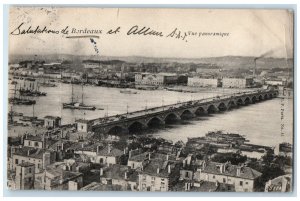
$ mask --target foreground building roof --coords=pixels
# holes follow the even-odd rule
[[[202,171],[204,173],[209,173],[213,174],[230,176],[235,177],[246,179],[255,179],[261,176],[263,174],[249,167],[243,166],[233,165],[229,163],[222,163],[212,162],[208,162]],[[221,166],[224,165],[224,168],[222,172],[221,171]],[[240,168],[240,173],[238,173],[238,169]]]

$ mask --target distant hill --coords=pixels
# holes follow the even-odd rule
[[[46,62],[51,62],[68,60],[76,63],[80,62],[84,60],[103,60],[101,61],[116,60],[123,61],[131,63],[189,63],[212,63],[217,65],[225,69],[237,69],[235,68],[245,69],[254,68],[254,57],[230,56],[217,57],[203,58],[159,58],[136,56],[121,57],[109,56],[91,56],[79,55],[60,54],[62,55],[54,54],[48,55],[10,55],[9,62],[12,63],[17,63],[24,60],[43,60]],[[258,69],[283,68],[293,68],[293,59],[291,58],[287,59],[283,58],[274,58],[269,57],[265,58],[261,58],[257,60],[256,65]]]

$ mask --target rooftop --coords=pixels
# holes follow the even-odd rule
[[[43,155],[46,151],[47,153],[47,150],[34,148],[28,147],[21,147],[23,148],[16,149],[15,153],[13,154],[16,155],[22,156],[26,157],[42,159],[43,157]]]
[[[57,119],[61,119],[61,117],[55,116],[46,116],[43,118],[47,119],[51,119],[56,120]]]
[[[97,147],[100,146],[98,147],[103,148],[103,144],[101,143],[94,143],[96,144],[86,145],[82,146],[84,147],[80,146],[75,149],[81,151],[86,151],[97,152]]]
[[[119,156],[123,155],[124,152],[118,149],[111,146],[107,146],[102,149],[98,151],[97,155],[104,156]]]
[[[267,183],[266,184],[267,188],[267,192],[291,192],[292,190],[291,185],[292,187],[292,175],[284,175],[280,176],[271,180]]]
[[[75,122],[82,123],[88,123],[92,120],[81,119],[77,119],[76,121],[75,119]]]
[[[23,162],[17,165],[19,166],[26,167],[35,166],[35,164],[28,162]]]
[[[64,150],[68,150],[70,148],[74,145],[78,143],[74,142],[68,141],[59,140],[54,143],[50,145],[48,149],[56,150],[58,145],[62,146],[61,145],[63,144],[63,148]]]
[[[102,177],[107,178],[119,180],[128,180],[128,181],[137,182],[138,180],[138,172],[134,170],[129,168],[129,167],[125,165],[114,164],[104,169]],[[126,179],[125,178],[125,172],[127,177]]]
[[[93,182],[89,184],[80,189],[80,190],[85,191],[122,191],[121,186],[117,185],[106,185],[101,183],[95,182]]]
[[[242,167],[228,163],[227,163],[207,162],[205,167],[202,171],[202,172],[214,174],[223,175],[229,176],[242,178],[245,179],[255,179],[261,176],[263,174],[249,167],[243,166]],[[224,167],[224,168],[223,172],[220,171],[222,164]],[[239,176],[237,173],[238,173],[237,169],[240,168],[240,172]]]
[[[25,140],[38,141],[43,141],[42,137],[40,136],[29,135],[25,135]]]
[[[153,176],[164,177],[168,177],[169,175],[168,170],[168,166],[169,162],[164,160],[158,159],[153,159],[146,163],[142,170],[141,174],[147,174]],[[172,164],[171,169],[175,167]],[[159,168],[159,173],[158,171]]]
[[[69,171],[65,171],[61,169],[46,168],[46,175],[48,175],[48,178],[52,178],[51,181],[51,186],[59,185],[63,183],[65,183],[71,180],[79,177],[82,176],[82,173]]]
[[[194,186],[190,186],[190,192],[229,192],[234,192],[235,190],[234,185],[228,184],[218,183],[214,182],[202,181],[200,183],[194,183]],[[186,181],[187,180],[183,180],[178,182],[177,183],[172,189],[172,191],[186,191],[185,187]],[[196,186],[196,184],[200,185],[198,186]]]
[[[43,142],[44,140],[43,141],[43,136],[37,135],[36,136],[32,135],[26,135],[24,140],[28,140],[32,141]],[[46,147],[50,146],[56,143],[58,140],[53,139],[46,137],[45,138],[45,143]]]
[[[141,162],[148,159],[148,157],[149,153],[147,152],[146,152],[136,155],[133,156],[128,159],[128,161],[132,161]]]

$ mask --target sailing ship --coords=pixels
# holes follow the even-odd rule
[[[8,124],[13,124],[14,122],[14,117],[22,117],[23,115],[23,113],[16,112],[13,110],[13,106],[11,106],[11,108],[8,114]]]
[[[32,96],[36,97],[41,96],[46,96],[46,93],[44,92],[39,91],[39,84],[36,80],[31,78],[26,78],[23,83],[23,87],[21,87],[22,84],[20,83],[20,87],[19,91],[20,95],[25,96]]]
[[[10,98],[9,99],[9,103],[15,105],[32,105],[36,104],[36,101],[34,100],[27,99],[21,98],[21,94],[19,90],[19,97],[16,97],[16,93],[17,91],[16,86],[15,84],[14,91],[14,96]]]
[[[69,103],[63,103],[63,109],[71,109],[88,110],[94,110],[97,108],[93,106],[85,105],[83,102],[84,98],[83,91],[83,84],[82,87],[82,100],[81,104],[80,102],[75,102],[74,99],[74,94],[73,83],[72,86],[72,91],[71,102]]]

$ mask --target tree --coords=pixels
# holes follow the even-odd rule
[[[224,163],[228,161],[232,163],[230,164],[237,165],[243,163],[245,163],[247,160],[247,156],[243,156],[239,154],[231,153],[226,153],[222,154],[218,154],[214,155],[215,156],[211,159],[216,162]]]

